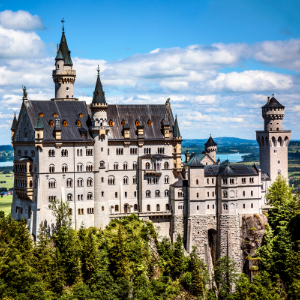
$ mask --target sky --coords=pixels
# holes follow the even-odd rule
[[[77,76],[74,88],[74,96],[90,104],[95,85],[98,64],[101,70],[100,74],[108,103],[129,104],[162,104],[170,97],[173,114],[178,116],[181,134],[184,139],[207,139],[210,134],[214,137],[234,137],[255,139],[255,130],[263,130],[263,121],[260,108],[267,102],[267,96],[274,94],[276,99],[285,106],[284,129],[292,129],[292,139],[300,139],[300,34],[300,24],[299,20],[300,0],[242,0],[179,0],[150,0],[68,1],[36,1],[2,0],[0,6],[0,106],[0,144],[10,144],[10,128],[14,112],[19,113],[22,101],[22,85],[27,86],[29,100],[48,100],[54,97],[54,84],[52,79],[57,45],[60,41],[62,29],[62,17],[64,21],[66,37]]]

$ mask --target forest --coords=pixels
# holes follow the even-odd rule
[[[229,257],[222,257],[215,263],[214,276],[210,279],[205,264],[197,257],[196,248],[189,255],[185,255],[182,238],[178,236],[177,240],[172,243],[167,239],[159,240],[152,223],[140,219],[134,214],[119,220],[114,218],[104,230],[93,228],[85,228],[84,223],[78,231],[72,229],[68,204],[57,200],[50,205],[55,221],[50,233],[47,224],[40,224],[38,242],[33,241],[24,220],[16,221],[0,212],[0,299],[146,299],[248,299],[300,299],[300,205],[300,193],[292,194],[292,189],[284,178],[279,176],[270,188],[266,198],[273,207],[267,214],[269,224],[265,224],[266,228],[263,244],[256,252],[256,256],[247,258],[257,261],[257,266],[252,270],[254,275],[251,279],[245,274],[238,274],[234,263]]]

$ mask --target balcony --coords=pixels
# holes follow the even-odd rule
[[[20,199],[33,201],[33,187],[14,187],[14,192],[18,197]]]

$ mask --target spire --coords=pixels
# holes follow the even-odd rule
[[[73,65],[72,60],[70,55],[71,51],[69,51],[69,50],[66,39],[65,35],[64,26],[64,18],[61,22],[63,23],[62,34],[61,40],[59,46],[59,50],[57,55],[58,57],[59,51],[61,51],[61,55],[65,60],[65,65]]]
[[[205,144],[206,147],[214,146],[218,146],[217,145],[211,136],[210,136],[206,143]]]
[[[106,104],[105,94],[103,90],[102,84],[100,80],[100,73],[99,64],[98,67],[97,71],[98,73],[96,83],[95,90],[93,94],[93,99],[92,103],[102,104]]]
[[[177,116],[176,114],[174,126],[173,137],[179,138],[181,136],[180,133],[179,127],[178,124]]]
[[[57,53],[57,55],[55,59],[55,60],[64,59],[63,55],[60,48],[59,49]]]
[[[35,129],[43,129],[44,127],[43,128],[43,123],[41,118],[39,114],[36,121]]]
[[[14,118],[12,124],[11,130],[15,130],[16,128],[17,122],[16,113],[14,113]]]

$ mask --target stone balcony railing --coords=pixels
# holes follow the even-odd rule
[[[63,75],[61,76],[70,75],[74,75],[72,76],[76,75],[76,71],[74,70],[53,70],[52,73],[54,75]]]

